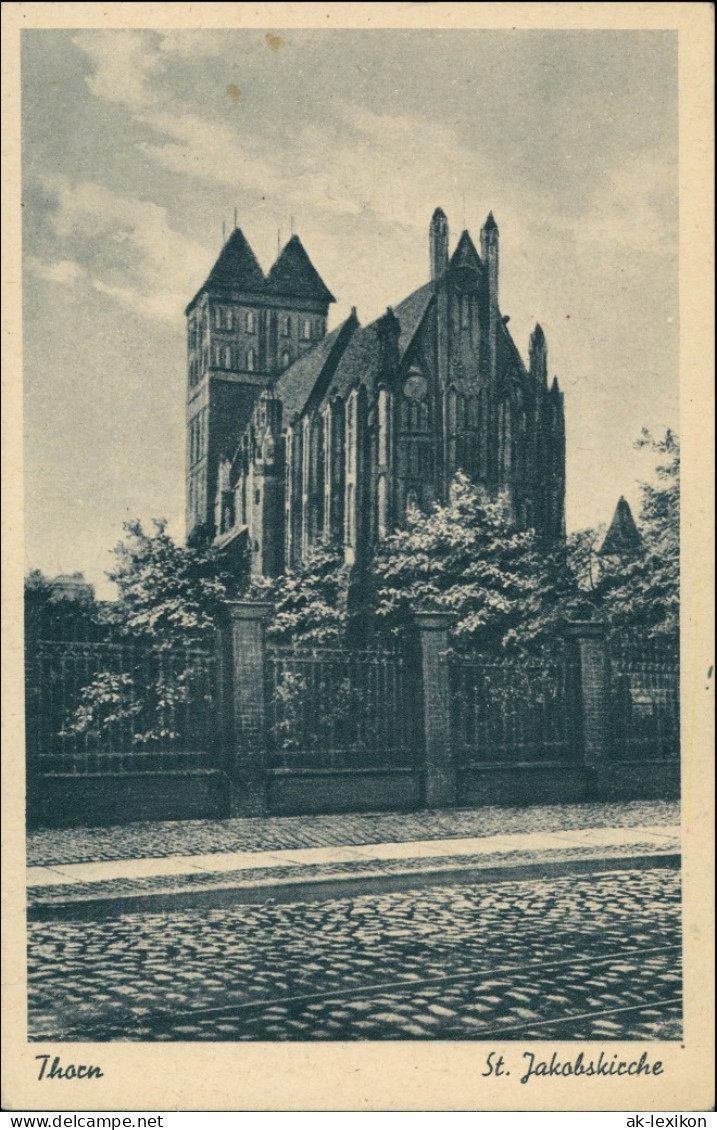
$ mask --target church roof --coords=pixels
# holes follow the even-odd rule
[[[327,288],[311,261],[298,236],[294,235],[284,247],[269,273],[267,280],[267,289],[275,294],[305,298],[316,298],[330,303],[335,302],[335,298]]]
[[[506,324],[499,315],[498,325],[497,344],[498,367],[501,372],[518,372],[524,376],[527,372],[525,363]]]
[[[434,293],[434,286],[433,282],[428,282],[413,292],[399,304],[393,308],[393,312],[400,322],[399,344],[399,354],[402,359],[411,343],[428,308]]]
[[[288,426],[295,415],[303,410],[323,372],[328,363],[335,364],[353,330],[359,324],[353,312],[348,319],[324,337],[316,346],[299,358],[279,377],[274,390],[276,394],[282,401],[284,426]]]
[[[253,251],[241,229],[235,228],[224,245],[203,287],[217,287],[256,292],[263,290],[265,285],[265,276]]]
[[[629,504],[623,496],[619,498],[612,520],[601,546],[597,551],[597,556],[621,556],[634,554],[642,548],[642,538],[633,517]]]
[[[482,265],[478,252],[468,231],[464,230],[459,238],[457,245],[450,260],[450,266],[455,267],[467,265],[481,269]]]
[[[378,329],[378,323],[374,322],[354,334],[338,365],[329,389],[329,395],[344,395],[361,380],[370,389],[378,374],[380,355],[380,343]]]
[[[344,395],[360,380],[370,389],[378,376],[381,362],[381,345],[379,331],[380,318],[354,334],[339,363],[330,387],[330,395]],[[404,357],[432,300],[435,286],[430,281],[412,293],[391,311],[400,324],[398,341],[399,363]]]

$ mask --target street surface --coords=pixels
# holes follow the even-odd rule
[[[659,868],[535,880],[516,880],[484,885],[466,884],[304,903],[248,905],[160,914],[130,914],[100,922],[30,922],[28,979],[30,1039],[172,1041],[417,1039],[678,1040],[681,1035],[681,982],[679,872]]]

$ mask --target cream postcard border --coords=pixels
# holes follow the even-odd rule
[[[707,1110],[713,1102],[713,806],[714,766],[712,732],[713,597],[711,544],[713,465],[713,63],[714,7],[706,3],[304,3],[105,3],[4,3],[3,8],[3,491],[3,756],[2,760],[3,932],[3,1110],[445,1111],[518,1110]],[[45,1046],[27,1042],[25,977],[22,596],[23,554],[19,32],[30,27],[240,28],[430,28],[677,29],[679,38],[680,222],[680,401],[683,468],[682,551],[683,874],[685,1013],[684,1044],[609,1044],[610,1052],[645,1050],[665,1065],[661,1077],[537,1080],[521,1086],[519,1070],[502,1079],[482,1078],[487,1051],[494,1047],[515,1060],[523,1045],[470,1042],[311,1044],[72,1044],[75,1061],[102,1064],[102,1080],[38,1082],[35,1057]],[[572,1056],[597,1044],[530,1042],[530,1047]]]

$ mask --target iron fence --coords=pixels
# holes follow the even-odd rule
[[[574,670],[566,654],[556,649],[554,653],[535,660],[505,659],[486,661],[453,656],[450,661],[450,700],[452,742],[455,758],[464,766],[473,764],[567,761],[579,759],[581,751],[580,711]]]
[[[219,689],[214,648],[165,640],[161,646],[132,642],[34,640],[28,644],[26,666],[26,733],[28,768],[31,773],[58,772],[76,774],[128,772],[208,767],[212,764],[219,718]]]
[[[266,652],[265,681],[267,717],[268,767],[273,768],[349,768],[410,766],[416,762],[422,748],[422,719],[417,681],[403,656],[389,652],[332,648],[291,649],[271,648]]]
[[[678,757],[680,749],[680,711],[679,656],[674,642],[657,639],[637,640],[617,637],[612,640],[609,647],[611,704],[609,720],[611,733],[611,751],[614,758],[660,759]]]

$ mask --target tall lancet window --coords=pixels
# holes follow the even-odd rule
[[[323,469],[324,473],[323,480],[324,502],[323,513],[324,517],[323,528],[324,541],[331,540],[333,518],[332,507],[332,469],[334,456],[332,438],[332,408],[329,402],[323,410],[323,440],[324,462]]]
[[[378,462],[380,466],[386,466],[388,462],[389,440],[388,442],[389,424],[389,406],[388,393],[386,389],[380,389],[378,397]]]
[[[357,409],[358,393],[354,390],[350,395],[346,404],[345,470],[345,520],[344,525],[346,546],[353,550],[356,543],[356,486],[357,456]]]
[[[311,540],[310,515],[311,491],[312,487],[311,478],[311,420],[308,416],[303,419],[302,432],[302,488],[301,511],[301,552],[304,559],[308,556]]]
[[[246,367],[247,371],[251,372],[255,371],[256,367],[256,354],[253,347],[247,350],[246,357]]]
[[[381,474],[378,479],[377,486],[377,531],[379,539],[385,538],[388,533],[388,492],[387,477],[385,474]]]
[[[292,508],[294,484],[294,477],[293,470],[294,464],[293,435],[292,428],[286,430],[285,443],[285,558],[287,567],[291,567],[293,551],[293,537]]]

